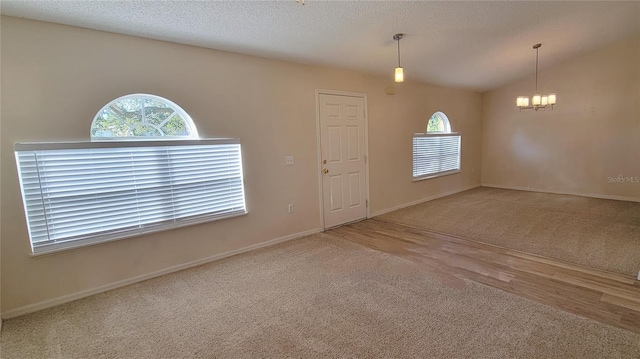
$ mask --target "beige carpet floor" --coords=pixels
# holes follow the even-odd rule
[[[7,321],[3,325],[0,341],[2,358],[282,358],[596,358],[640,358],[640,335],[583,318],[473,282],[457,288],[448,287],[430,277],[412,262],[324,234],[319,234],[150,280]]]
[[[636,276],[640,268],[640,203],[635,202],[608,200],[583,197],[479,187],[471,190],[399,210],[376,217],[380,219],[445,233],[590,267]]]

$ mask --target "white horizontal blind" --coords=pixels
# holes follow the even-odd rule
[[[460,135],[456,133],[447,133],[445,134],[416,134],[413,138],[413,175],[414,179],[419,179],[428,178],[460,171]]]
[[[235,140],[205,140],[201,141],[168,141],[149,143],[143,142],[48,144],[16,144],[16,152],[25,209],[33,253],[45,252],[182,226],[246,213],[244,196],[240,144]]]

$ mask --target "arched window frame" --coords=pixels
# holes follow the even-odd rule
[[[427,123],[427,133],[451,133],[451,127],[450,122],[447,116],[443,112],[439,111],[433,114],[429,119]]]
[[[156,95],[139,93],[135,94],[131,94],[119,97],[111,101],[100,109],[92,121],[90,133],[92,141],[118,141],[157,140],[178,140],[183,139],[188,140],[199,139],[199,135],[196,127],[193,121],[186,111],[172,101]],[[106,114],[113,105],[128,99],[148,99],[159,102],[174,111],[168,116],[158,125],[148,122],[144,112],[144,106],[141,107],[142,115],[139,122],[131,124],[126,123],[124,119],[119,118],[121,124],[129,128],[125,136],[94,136],[95,128],[98,122],[102,120]],[[177,116],[181,119],[188,133],[185,135],[174,136],[165,134],[162,128],[167,122],[175,118]],[[130,135],[134,127],[142,124],[153,127],[158,133],[151,136],[138,136]]]

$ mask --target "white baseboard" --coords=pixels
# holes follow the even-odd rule
[[[408,207],[429,201],[444,197],[475,188],[482,186],[478,184],[463,188],[439,194],[418,200],[406,203],[389,208],[383,210],[377,211],[371,214],[371,217],[374,217]]]
[[[627,201],[636,202],[640,202],[640,198],[627,197],[596,194],[559,191],[527,187],[509,186],[482,183],[482,187],[486,187],[504,189],[525,191],[547,193],[554,194],[569,195],[594,198]]]
[[[6,311],[0,315],[1,319],[8,319],[45,309],[86,297],[104,292],[135,283],[204,264],[243,253],[295,239],[322,232],[320,228],[297,233],[259,243],[238,249],[218,254],[208,257],[170,267],[157,271],[138,276],[70,294],[31,304]]]

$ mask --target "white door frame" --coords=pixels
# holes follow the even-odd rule
[[[320,125],[320,117],[319,96],[322,94],[355,97],[362,98],[364,102],[364,148],[366,158],[365,181],[366,218],[370,218],[369,183],[369,166],[368,141],[368,122],[367,99],[367,94],[363,93],[351,92],[335,90],[316,89],[315,93],[316,113],[317,150],[317,165],[319,198],[320,220],[320,229],[325,232],[324,211],[323,181],[322,166],[321,130]]]

